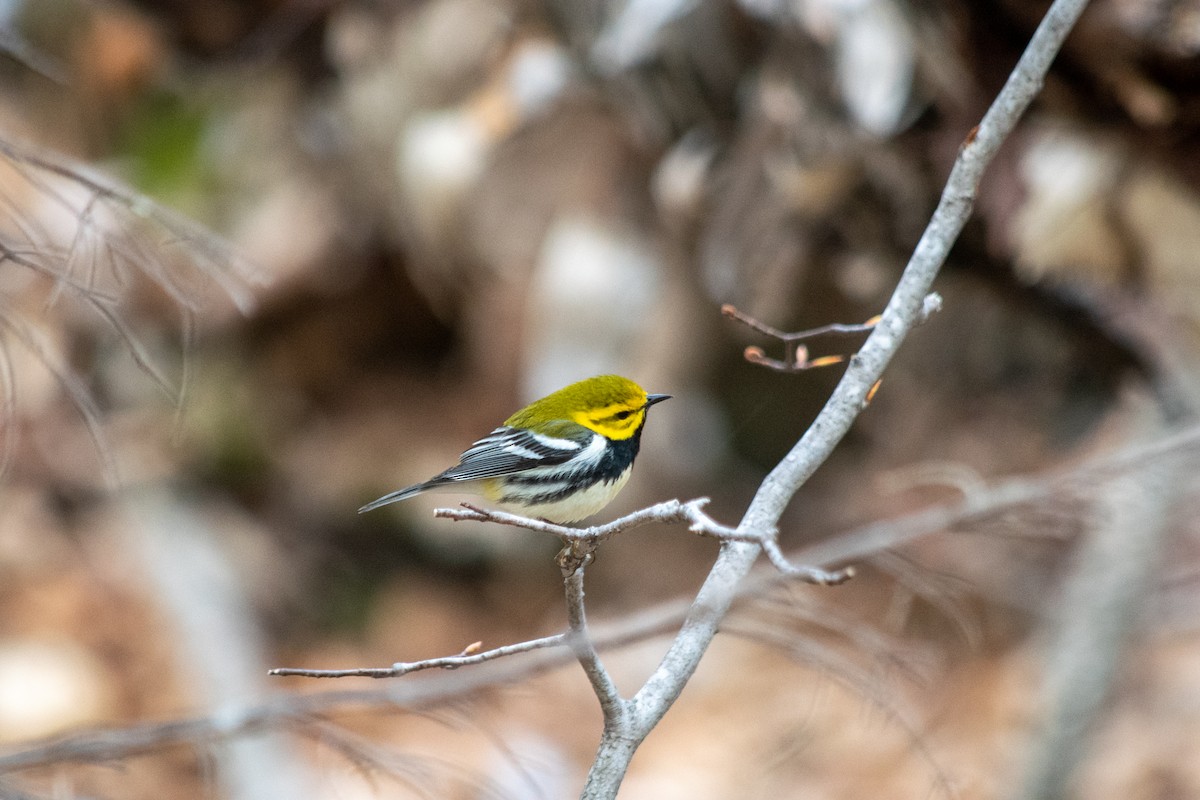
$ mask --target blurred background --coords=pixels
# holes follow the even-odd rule
[[[762,478],[819,412],[842,368],[780,374],[744,361],[748,345],[779,357],[778,345],[719,313],[724,302],[786,331],[879,314],[929,216],[960,143],[998,91],[1046,7],[1026,0],[631,0],[627,3],[472,0],[12,1],[0,3],[0,313],[4,475],[0,489],[0,759],[71,731],[232,713],[282,693],[381,688],[379,683],[266,678],[268,667],[376,667],[545,636],[565,628],[555,540],[514,529],[432,519],[454,496],[422,497],[360,517],[360,504],[437,472],[523,403],[581,377],[614,371],[675,398],[651,414],[634,478],[603,519],[664,499],[709,496],[714,517],[735,524]],[[784,548],[814,546],[856,526],[987,491],[990,482],[1014,475],[1051,488],[1031,502],[860,561],[860,576],[843,588],[766,588],[739,607],[674,710],[639,752],[622,798],[1008,796],[1045,711],[1040,686],[1086,548],[1110,520],[1121,520],[1107,564],[1137,565],[1128,598],[1104,613],[1140,623],[1108,650],[1114,681],[1069,786],[1080,798],[1200,797],[1200,687],[1194,469],[1176,468],[1150,522],[1095,476],[1066,488],[1037,478],[1152,438],[1190,418],[1200,398],[1200,82],[1200,8],[1166,0],[1096,0],[1070,38],[1034,107],[987,174],[971,221],[937,283],[945,308],[910,336],[873,402],[828,464],[800,491],[781,524]],[[0,773],[0,796],[139,798],[571,797],[577,794],[600,732],[600,712],[578,668],[570,665],[409,713],[378,709],[276,719],[251,738],[181,737],[92,763],[44,749],[32,767]],[[675,527],[633,531],[605,545],[588,576],[592,620],[615,625],[695,592],[718,548]],[[656,665],[666,640],[649,638],[607,656],[623,691],[632,693]],[[811,355],[851,354],[862,336],[814,339]]]

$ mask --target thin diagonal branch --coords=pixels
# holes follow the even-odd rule
[[[953,167],[939,203],[877,325],[857,355],[852,358],[838,386],[810,428],[760,486],[738,529],[746,532],[773,529],[796,491],[830,455],[864,407],[871,390],[911,329],[919,322],[934,280],[971,213],[983,172],[1041,87],[1051,63],[1085,6],[1087,0],[1055,0],[1001,91],[977,128],[970,132]],[[662,719],[698,666],[761,549],[753,543],[725,542],[716,563],[695,599],[683,627],[657,669],[631,700],[632,724],[625,729],[605,732],[582,796],[595,800],[615,797],[636,747]]]

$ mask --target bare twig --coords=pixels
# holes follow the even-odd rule
[[[785,332],[767,324],[729,304],[724,304],[721,309],[722,314],[736,320],[761,333],[782,342],[784,346],[784,359],[769,358],[760,347],[750,346],[744,349],[744,358],[754,364],[782,372],[796,372],[843,363],[846,357],[842,355],[829,355],[810,359],[808,347],[800,343],[805,340],[830,335],[849,335],[870,333],[879,321],[878,315],[861,324],[833,323],[810,329],[792,332]],[[916,325],[923,324],[942,308],[942,298],[937,292],[931,292],[925,298]]]
[[[731,304],[724,304],[721,308],[721,313],[734,319],[766,335],[784,342],[794,342],[829,334],[845,335],[863,333],[869,333],[878,321],[878,316],[860,324],[833,323],[818,327],[797,332],[785,332],[775,328],[741,311]]]
[[[773,528],[764,532],[735,529],[716,522],[702,510],[710,498],[698,498],[688,501],[670,500],[631,513],[609,523],[583,528],[575,528],[504,512],[485,509],[469,503],[462,503],[459,509],[435,509],[434,516],[459,521],[487,521],[555,535],[567,545],[557,560],[564,570],[582,565],[602,542],[624,531],[652,523],[687,523],[691,532],[723,541],[761,544],[773,565],[790,577],[820,585],[836,585],[844,582],[854,575],[852,567],[830,571],[807,565],[799,566],[789,563],[776,543],[777,531]]]
[[[875,327],[878,317],[861,324],[850,324],[834,323],[816,328],[795,332],[783,332],[741,311],[729,303],[721,307],[722,314],[732,318],[763,334],[781,341],[785,347],[783,360],[768,357],[761,348],[754,346],[745,347],[744,358],[752,363],[782,372],[797,372],[845,362],[845,355],[831,355],[810,359],[808,347],[801,341],[826,335],[846,335],[868,333]]]
[[[853,566],[846,567],[831,571],[805,565],[795,565],[788,560],[773,537],[764,537],[759,542],[770,563],[785,576],[813,584],[826,586],[839,585],[847,581],[857,573]]]
[[[631,513],[609,523],[581,528],[566,526],[500,511],[485,509],[470,503],[462,503],[460,508],[439,508],[434,511],[434,517],[462,521],[487,521],[551,534],[568,543],[600,543],[626,530],[654,523],[688,523],[694,532],[719,538],[740,536],[734,529],[719,525],[700,509],[710,501],[707,497],[689,501],[669,500]]]
[[[277,668],[269,670],[268,674],[274,676],[292,676],[318,678],[366,677],[375,678],[392,678],[430,669],[452,670],[461,667],[484,663],[503,657],[546,648],[559,647],[568,644],[568,634],[562,633],[503,646],[480,652],[470,652],[473,648],[469,647],[457,655],[434,658],[411,662],[398,662],[389,667],[373,668],[357,668],[334,670],[325,670],[302,668]]]

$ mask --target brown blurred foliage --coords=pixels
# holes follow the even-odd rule
[[[588,374],[617,371],[676,398],[652,415],[634,479],[606,516],[666,498],[712,496],[715,517],[735,521],[762,476],[806,428],[836,381],[840,367],[781,376],[743,361],[746,345],[773,345],[718,313],[727,302],[783,330],[865,320],[879,311],[923,228],[959,144],[999,88],[1041,14],[1042,3],[913,0],[577,3],[470,0],[206,3],[15,3],[0,22],[0,140],[60,153],[218,231],[245,260],[230,264],[216,243],[143,222],[138,203],[90,204],[87,186],[10,156],[0,159],[0,241],[6,254],[35,252],[35,263],[0,262],[7,468],[0,494],[0,743],[7,746],[81,726],[161,718],[259,696],[267,665],[377,666],[546,635],[563,627],[554,543],[514,530],[433,521],[434,496],[356,518],[361,503],[445,468],[462,448],[529,399]],[[1200,15],[1185,3],[1100,0],[1085,15],[1032,112],[986,177],[976,214],[938,283],[945,309],[914,334],[849,439],[792,503],[782,541],[795,546],[944,497],[917,465],[943,462],[984,479],[1061,467],[1107,449],[1198,402]],[[845,663],[773,646],[762,633],[725,637],[637,761],[623,798],[923,797],[949,783],[960,797],[999,797],[1033,706],[1031,632],[1051,607],[1064,561],[1089,513],[1066,501],[958,536],[931,537],[872,566],[831,599],[797,592],[778,627],[801,641],[814,625],[881,636],[872,647],[853,639]],[[313,796],[450,797],[572,795],[595,745],[599,715],[581,677],[569,668],[431,719],[363,718],[284,746]],[[1078,783],[1084,797],[1200,796],[1194,624],[1194,530],[1182,513],[1159,624],[1146,631]],[[119,770],[62,766],[0,783],[39,796],[167,797],[260,796],[208,747],[136,758]],[[714,545],[670,529],[629,534],[604,546],[589,589],[592,616],[609,618],[693,591],[710,565]],[[194,609],[232,609],[254,678],[227,694],[196,655]],[[653,642],[614,656],[618,678],[644,677],[662,650]],[[223,289],[245,277],[251,262],[254,306],[240,314]],[[921,663],[913,682],[889,667],[892,649]],[[815,342],[813,356],[850,352],[855,339]],[[337,753],[379,756],[356,772]],[[769,618],[751,602],[742,619]]]

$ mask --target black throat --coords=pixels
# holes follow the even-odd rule
[[[642,426],[639,426],[629,438],[621,440],[609,440],[605,452],[595,470],[595,476],[598,481],[613,481],[620,477],[633,463],[639,451]]]

